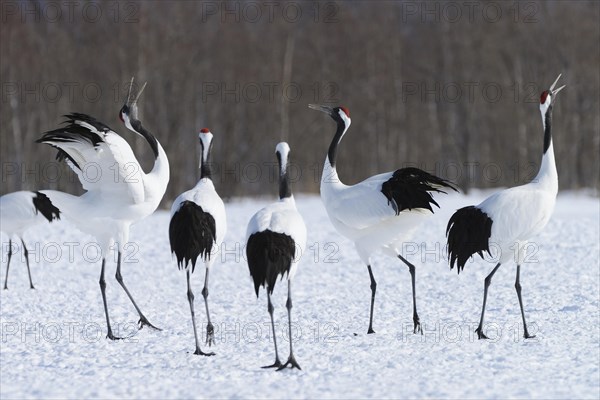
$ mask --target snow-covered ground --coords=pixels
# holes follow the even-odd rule
[[[147,317],[164,331],[141,330],[129,340],[113,342],[105,339],[106,329],[98,281],[100,265],[96,260],[96,246],[64,222],[29,232],[28,238],[35,291],[28,288],[26,268],[19,258],[13,259],[9,277],[9,290],[1,291],[0,398],[115,398],[263,398],[405,398],[428,397],[477,398],[598,398],[600,394],[599,281],[600,201],[596,198],[570,193],[560,194],[554,216],[543,233],[532,241],[530,262],[523,267],[521,282],[530,331],[538,337],[524,341],[517,297],[514,288],[515,264],[503,265],[495,276],[489,294],[485,328],[492,340],[479,342],[474,333],[480,313],[484,277],[494,265],[476,259],[460,275],[449,268],[443,252],[445,227],[450,214],[458,207],[479,202],[486,193],[447,196],[438,212],[418,229],[405,250],[417,269],[417,303],[425,335],[413,335],[410,278],[407,268],[397,260],[376,256],[373,269],[378,284],[374,326],[376,335],[366,335],[370,293],[368,274],[350,243],[333,230],[318,196],[299,196],[298,205],[309,229],[309,245],[293,285],[295,354],[303,370],[278,372],[259,368],[273,362],[274,357],[264,291],[257,301],[243,256],[244,234],[249,217],[269,200],[237,200],[227,204],[229,230],[222,258],[211,271],[209,302],[216,333],[215,358],[195,356],[184,271],[178,271],[168,249],[168,213],[163,210],[132,228],[132,241],[123,270],[124,279]],[[137,314],[114,278],[115,263],[108,264],[108,301],[113,325],[122,336],[135,332]],[[288,358],[286,288],[281,283],[274,294],[276,321],[281,357]],[[201,289],[205,271],[201,265],[193,276],[200,332],[206,331]],[[3,235],[2,282],[5,274],[7,237]]]

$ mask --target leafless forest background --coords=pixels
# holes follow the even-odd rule
[[[412,165],[458,182],[463,190],[523,184],[534,176],[541,158],[543,139],[538,103],[540,92],[548,87],[560,72],[567,87],[558,97],[554,114],[554,139],[561,189],[599,188],[600,166],[600,4],[596,1],[499,2],[391,1],[311,2],[272,2],[229,1],[115,2],[2,1],[0,64],[2,91],[0,128],[2,171],[1,193],[22,189],[52,188],[77,193],[82,189],[66,166],[54,163],[55,151],[33,142],[45,131],[56,127],[68,111],[87,112],[114,128],[129,141],[146,172],[152,167],[150,146],[123,127],[117,116],[131,76],[149,83],[140,101],[140,118],[165,147],[171,163],[171,180],[163,203],[166,207],[178,194],[194,185],[199,175],[197,132],[207,125],[215,135],[213,158],[217,190],[225,197],[278,193],[272,175],[275,143],[285,138],[290,144],[295,168],[294,191],[318,193],[320,169],[335,128],[330,118],[306,108],[309,102],[349,107],[353,123],[340,147],[338,169],[345,183],[354,183],[375,173]]]

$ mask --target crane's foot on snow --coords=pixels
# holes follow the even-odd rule
[[[478,337],[478,339],[490,339],[483,333],[481,325],[474,331],[477,333]]]
[[[280,369],[282,365],[279,359],[277,357],[275,361],[272,365],[271,365],[260,367],[264,369],[275,368]]]
[[[537,336],[535,335],[530,335],[526,329],[524,333],[524,338],[527,339],[535,338]]]
[[[106,338],[114,341],[119,340],[124,340],[122,339],[124,338],[113,335],[112,331],[109,330],[107,335]]]
[[[368,330],[367,334],[372,334],[376,333],[371,326],[368,328]]]
[[[423,333],[420,322],[418,316],[413,318],[414,326],[414,328],[413,333],[416,334],[420,332],[423,336]]]
[[[290,355],[287,362],[283,365],[276,369],[279,371],[285,369],[289,366],[292,368],[290,369],[297,368],[298,370],[302,370],[301,369],[295,358],[292,353],[292,355]]]
[[[212,323],[209,323],[208,322],[207,327],[206,344],[210,347],[211,347],[214,341],[214,325],[213,327]]]
[[[212,356],[217,355],[213,352],[206,353],[202,352],[200,348],[196,348],[195,352],[193,353],[196,355],[200,355],[209,357]]]
[[[162,331],[163,330],[159,328],[150,323],[145,316],[141,315],[140,320],[138,322],[138,329],[140,330],[145,326],[147,326],[153,329],[158,331]]]

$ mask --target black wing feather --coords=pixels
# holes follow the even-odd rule
[[[85,141],[95,147],[104,141],[103,135],[92,131],[86,127],[80,125],[75,122],[81,121],[89,124],[101,133],[105,133],[112,130],[111,128],[87,114],[77,113],[72,113],[63,116],[67,119],[63,122],[67,125],[57,129],[45,132],[40,139],[35,142],[40,143],[47,143],[58,150],[56,161],[70,160],[78,169],[82,169],[69,154],[52,143],[80,142]]]
[[[35,195],[36,195],[33,199],[33,203],[36,210],[36,213],[39,212],[51,223],[54,219],[60,219],[60,211],[51,201],[46,195],[36,190]]]
[[[483,252],[486,251],[490,255],[489,242],[493,221],[487,214],[480,209],[474,206],[467,206],[456,211],[449,220],[446,231],[448,247],[448,253],[451,270],[454,266],[455,262],[457,263],[457,272],[460,273],[464,268],[467,261],[473,254],[478,253],[483,259]]]
[[[258,296],[260,286],[266,286],[269,294],[273,293],[274,287],[278,276],[284,277],[284,275],[290,271],[291,263],[295,256],[295,252],[296,248],[294,240],[288,235],[267,230],[261,232],[257,232],[251,235],[248,240],[246,250],[249,269],[254,282],[256,295]]]
[[[448,188],[457,191],[452,183],[436,176],[419,169],[410,167],[396,170],[388,181],[383,183],[381,191],[388,200],[388,204],[392,206],[397,215],[404,210],[411,210],[417,208],[427,209],[433,213],[432,205],[439,207],[438,203],[432,197],[431,192],[447,193],[439,187]]]
[[[210,214],[204,211],[202,207],[191,201],[183,201],[178,211],[171,218],[169,229],[169,235],[171,250],[176,256],[179,269],[186,267],[190,261],[192,264],[192,272],[194,272],[196,261],[199,256],[205,260],[209,260],[211,256],[211,252],[216,238],[216,227],[214,217]]]
[[[110,127],[91,116],[83,113],[72,112],[72,113],[64,115],[66,119],[65,123],[76,124],[76,121],[81,121],[87,123],[91,125],[100,132],[104,132],[113,131]]]

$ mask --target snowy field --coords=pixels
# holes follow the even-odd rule
[[[184,271],[178,271],[170,255],[167,231],[169,216],[164,210],[133,227],[130,248],[123,269],[124,279],[149,320],[164,331],[144,329],[135,334],[137,314],[114,278],[115,263],[108,263],[107,294],[113,327],[122,335],[133,334],[129,340],[113,342],[105,339],[106,329],[98,281],[100,269],[93,243],[64,222],[30,232],[26,239],[29,244],[35,290],[29,290],[26,268],[19,257],[13,258],[9,278],[9,290],[1,290],[0,398],[278,398],[419,398],[424,397],[481,398],[600,398],[599,280],[600,204],[598,198],[572,193],[560,194],[554,215],[544,232],[534,239],[528,264],[523,267],[521,281],[529,329],[537,338],[524,341],[515,285],[515,264],[503,265],[495,276],[489,294],[485,331],[492,340],[479,342],[474,333],[480,313],[484,278],[494,265],[478,260],[468,264],[460,275],[449,268],[443,252],[445,227],[451,212],[464,205],[478,203],[485,194],[447,196],[440,211],[417,230],[405,248],[407,257],[417,266],[417,304],[425,335],[413,335],[410,278],[408,270],[399,260],[376,256],[373,269],[378,286],[375,308],[374,335],[366,335],[370,293],[368,274],[350,243],[333,230],[318,196],[301,196],[296,200],[309,228],[309,245],[293,285],[295,345],[296,358],[304,370],[276,372],[259,368],[273,362],[274,356],[264,290],[257,301],[242,254],[246,225],[252,214],[270,200],[237,200],[227,204],[229,230],[224,253],[211,272],[209,303],[216,332],[215,358],[195,356]],[[280,283],[274,295],[278,339],[282,361],[288,356],[286,286]],[[200,332],[205,332],[205,317],[201,291],[205,271],[201,265],[193,276]],[[2,236],[2,282],[5,276],[7,236]]]

